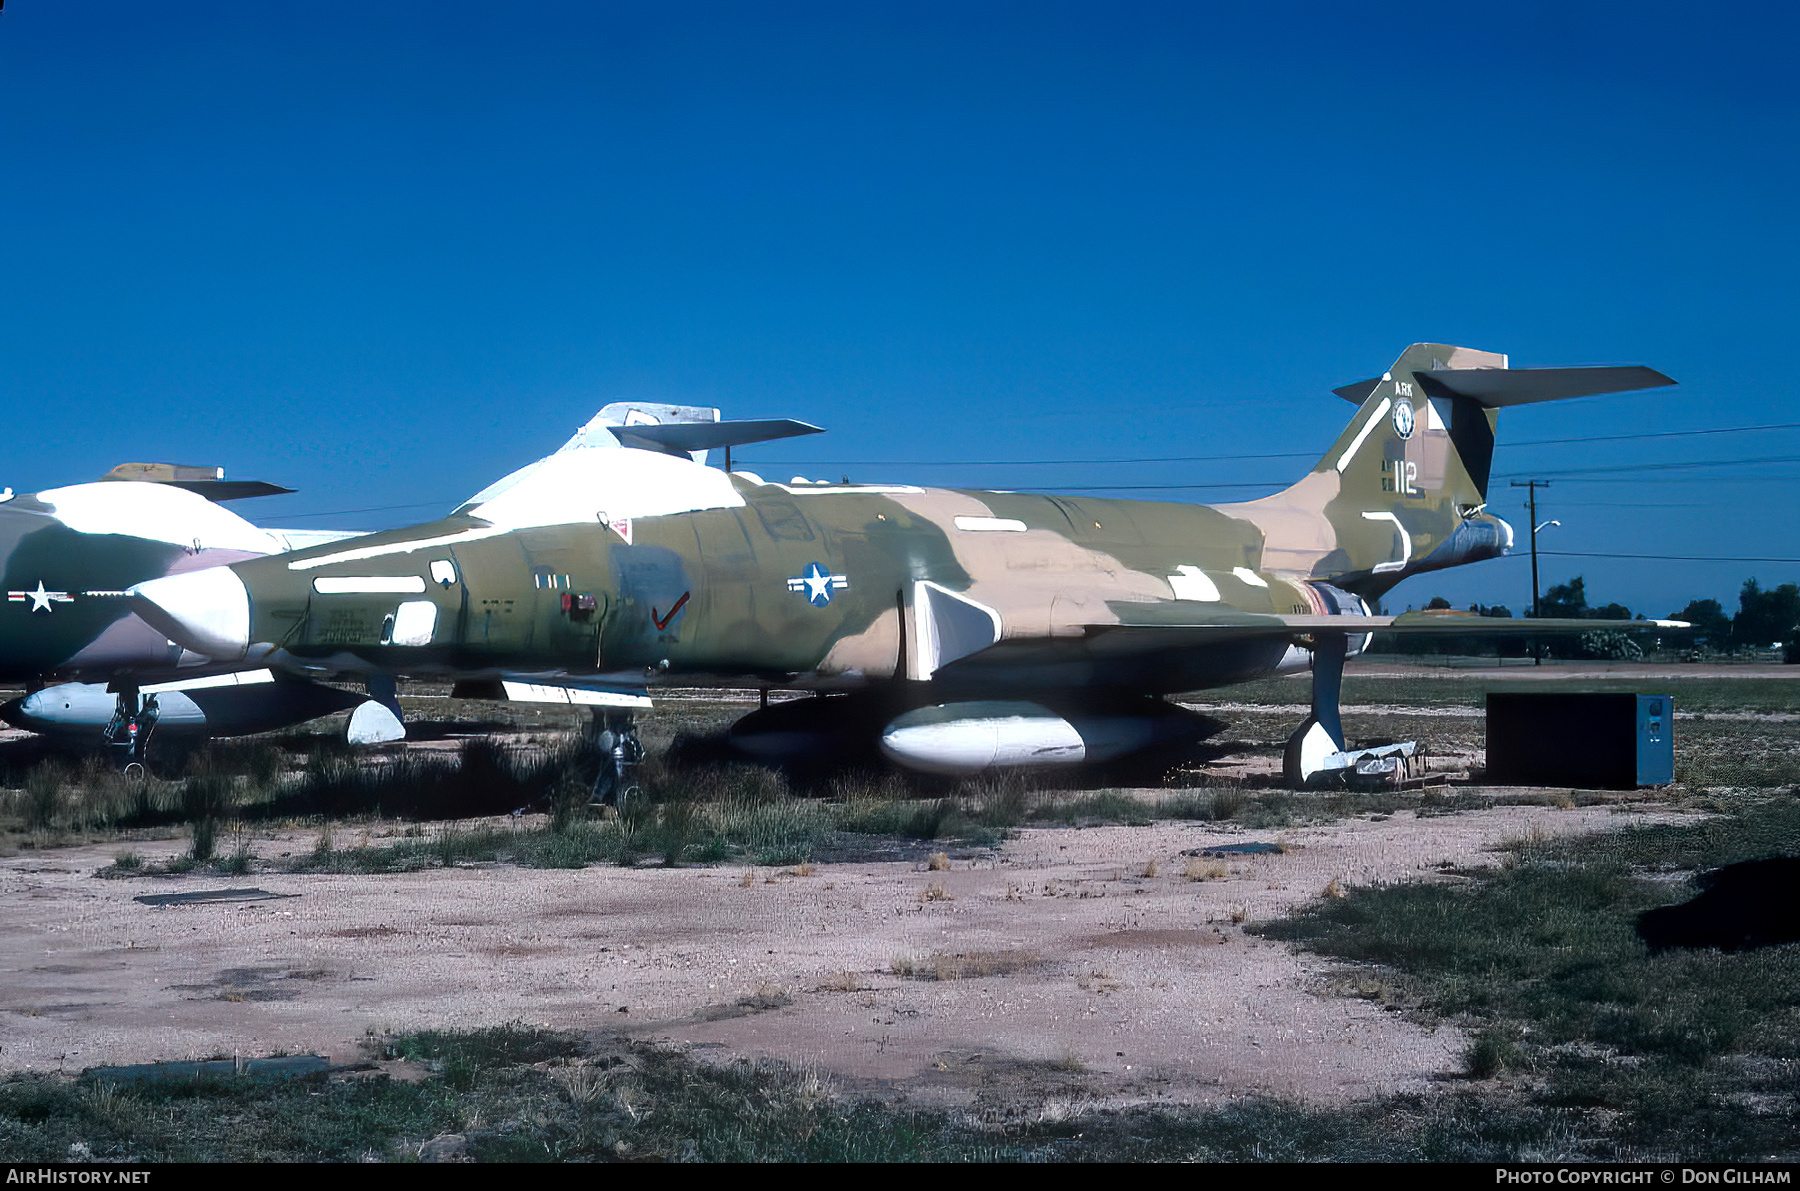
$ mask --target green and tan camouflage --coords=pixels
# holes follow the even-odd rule
[[[1355,417],[1308,475],[1265,500],[1218,506],[911,486],[788,481],[705,466],[704,449],[814,429],[798,423],[718,423],[716,410],[624,403],[608,407],[560,451],[494,484],[441,521],[144,584],[133,590],[143,615],[192,650],[320,675],[383,674],[582,692],[590,703],[629,705],[660,684],[840,692],[890,728],[906,713],[939,724],[1007,722],[998,705],[1036,706],[1062,722],[1105,719],[1127,743],[1161,737],[1160,697],[1326,662],[1331,752],[1344,749],[1335,721],[1335,668],[1374,631],[1521,631],[1485,618],[1393,618],[1372,614],[1373,601],[1409,575],[1500,556],[1512,545],[1511,528],[1484,509],[1497,412],[1504,405],[1674,383],[1646,367],[1510,370],[1500,354],[1417,343],[1383,376],[1338,391],[1357,403]],[[1088,742],[1042,755],[1090,760],[1113,749]],[[819,722],[862,722],[831,699]]]
[[[30,730],[98,744],[113,725],[123,700],[142,712],[135,688],[148,688],[149,724],[160,723],[165,734],[233,734],[266,730],[351,707],[361,701],[340,691],[264,674],[262,682],[222,676],[242,666],[224,666],[184,648],[136,617],[124,592],[135,583],[348,537],[343,532],[261,529],[220,505],[218,501],[290,491],[261,481],[227,480],[221,468],[134,463],[115,467],[103,480],[28,493],[0,492],[0,592],[0,681],[26,685],[28,694],[0,706],[0,718]],[[124,741],[133,758],[148,735]]]

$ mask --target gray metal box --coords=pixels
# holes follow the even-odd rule
[[[1628,693],[1491,694],[1487,698],[1487,780],[1495,784],[1623,789],[1670,784],[1673,780],[1673,701],[1671,696]]]

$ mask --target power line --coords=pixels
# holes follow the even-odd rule
[[[1163,491],[1250,488],[1285,488],[1294,483],[1291,478],[1276,481],[1227,483],[1151,485],[1100,485],[1090,486],[1068,485],[1046,486],[1016,486],[1005,491],[1040,493],[1075,492],[1142,491]]]
[[[1560,551],[1539,551],[1539,554],[1549,556],[1647,560],[1658,561],[1800,564],[1800,557],[1747,556],[1707,556],[1685,555]]]
[[[1007,490],[1037,493],[1071,492],[1188,491],[1266,488],[1282,489],[1292,485],[1294,477],[1284,477],[1276,480],[1185,484],[1017,486]],[[268,521],[274,522],[421,508],[451,508],[457,502],[452,498],[438,500],[392,505],[297,513],[270,514]],[[1761,476],[1664,477],[1657,483],[1800,482],[1800,475]],[[1575,501],[1581,507],[1657,508],[1705,508],[1704,504],[1656,504],[1636,502],[1603,502]],[[1559,475],[1559,483],[1612,483],[1616,481]]]
[[[273,518],[292,520],[321,517],[351,515],[355,514],[408,509],[426,507],[443,507],[451,502],[445,501],[426,501],[417,503],[300,513],[287,513],[271,514]]]
[[[832,466],[1003,466],[1197,462],[1315,457],[1314,453],[1285,452],[1265,454],[1097,459],[1031,460],[905,461],[835,461]],[[1800,462],[1800,455],[1632,464],[1530,473],[1498,473],[1494,480],[1532,474],[1553,476],[1566,483],[1613,482],[1586,477],[1725,466]],[[1013,490],[1031,492],[1188,491],[1255,488],[1285,488],[1293,482],[1292,476],[1275,480],[1202,483],[1016,486]],[[400,504],[308,512],[271,514],[276,519],[295,520],[432,507],[453,507],[453,500],[446,499]],[[1800,427],[1800,423],[1596,437],[1587,439],[1543,440],[1512,445],[1544,445],[1560,442],[1613,441],[1625,439],[1667,437]],[[1800,479],[1797,475],[1751,476],[1665,477],[1659,483],[1791,482]],[[1701,507],[1688,505],[1649,505],[1629,503],[1617,507]],[[820,461],[786,461],[798,466],[824,466]],[[783,461],[750,461],[754,467]]]
[[[1743,426],[1597,436],[1517,441],[1499,441],[1498,446],[1521,446],[1558,445],[1597,442],[1701,436],[1733,433],[1775,431],[1800,428],[1800,422],[1751,426]]]
[[[1559,497],[1556,503],[1559,508],[1620,508],[1643,509],[1689,509],[1711,507],[1700,503],[1656,503],[1621,501],[1617,502],[1599,501],[1570,500]]]
[[[815,460],[734,460],[735,463],[748,463],[755,465],[822,467],[828,464],[834,467],[857,466],[1022,466],[1175,463],[1302,458],[1317,459],[1322,453],[1318,451],[1159,457],[1120,457],[1077,459],[980,460],[853,460],[837,459]]]
[[[1672,470],[1677,470],[1721,466],[1800,462],[1800,455],[1773,456],[1691,461],[1658,462],[1532,472],[1502,473],[1495,478],[1507,478],[1531,474],[1546,475],[1554,477],[1564,476]]]
[[[1657,479],[1657,484],[1680,483],[1737,483],[1788,482],[1800,480],[1800,475],[1746,475],[1742,476],[1695,476],[1691,477],[1667,476]],[[1558,475],[1558,481],[1563,484],[1584,483],[1616,483],[1616,479]]]
[[[1286,477],[1276,480],[1202,484],[1149,484],[1008,486],[1008,491],[1041,492],[1171,491],[1228,488],[1258,488],[1283,489],[1295,483],[1295,477]],[[1800,479],[1800,475],[1781,475],[1777,476],[1737,476],[1669,477],[1659,478],[1656,483],[1792,482]],[[1613,471],[1610,478],[1568,476],[1558,472],[1548,473],[1560,483],[1619,483],[1618,474],[1631,469],[1594,469]],[[1700,505],[1677,505],[1657,506],[1627,502],[1617,507],[1705,507]],[[1493,479],[1510,479],[1510,475],[1495,475]],[[1718,461],[1724,463],[1750,461]],[[1533,473],[1511,473],[1519,475],[1528,475]]]
[[[1095,465],[1206,462],[1294,458],[1319,458],[1321,451],[1154,457],[1107,457],[1054,459],[882,460],[835,459],[827,460],[771,459],[739,462],[786,466],[910,466],[1002,466]],[[1514,447],[1688,437],[1800,429],[1800,422],[1653,432],[1497,442],[1500,447]]]

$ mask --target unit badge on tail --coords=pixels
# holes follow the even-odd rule
[[[1413,432],[1415,422],[1414,409],[1411,402],[1402,398],[1396,402],[1393,409],[1392,420],[1396,435],[1403,440],[1409,440]]]

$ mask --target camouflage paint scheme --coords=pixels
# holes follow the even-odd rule
[[[0,681],[20,684],[72,678],[110,679],[128,671],[164,676],[206,665],[209,660],[184,649],[134,615],[124,592],[136,582],[224,564],[348,535],[333,533],[260,529],[201,495],[156,481],[107,481],[0,497],[0,558],[4,558],[0,610]],[[137,465],[126,465],[151,472],[160,465]]]
[[[539,676],[639,688],[660,683],[839,690],[906,685],[918,702],[1065,692],[1159,695],[1220,685],[1304,664],[1314,631],[1331,628],[1362,634],[1389,622],[1369,616],[1368,602],[1417,573],[1498,556],[1511,547],[1511,529],[1484,509],[1497,406],[1672,383],[1647,369],[1507,370],[1503,355],[1418,343],[1383,378],[1339,391],[1359,403],[1354,418],[1312,471],[1287,490],[1259,501],[1215,506],[889,485],[769,483],[745,471],[728,475],[692,457],[621,448],[592,423],[561,452],[500,482],[444,520],[233,567],[249,607],[195,610],[167,584],[146,589],[139,604],[178,641],[312,673],[382,672],[427,677]],[[224,643],[194,625],[227,624]]]

